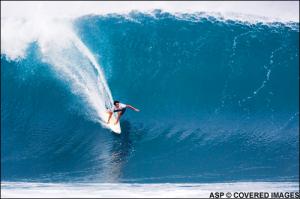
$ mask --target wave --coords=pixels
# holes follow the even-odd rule
[[[140,182],[196,182],[256,180],[273,181],[296,181],[299,176],[299,83],[299,24],[265,23],[250,24],[232,20],[220,20],[212,16],[190,14],[180,17],[157,10],[153,15],[137,12],[126,15],[113,14],[102,16],[85,16],[69,23],[58,21],[6,21],[4,25],[1,58],[1,172],[3,180],[64,181]],[[113,134],[101,125],[105,108],[111,105],[113,97],[142,109],[140,113],[127,111],[121,122],[122,134],[118,136]],[[15,28],[22,30],[14,33]]]

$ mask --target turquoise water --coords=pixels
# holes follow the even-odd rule
[[[252,24],[231,20],[223,21],[213,17],[204,17],[200,14],[188,14],[178,17],[156,10],[152,16],[137,12],[132,12],[130,18],[115,14],[100,16],[85,16],[74,21],[73,26],[78,38],[92,53],[102,68],[113,98],[140,108],[140,113],[127,111],[121,121],[122,135],[115,135],[94,120],[88,106],[90,102],[82,93],[82,87],[77,87],[72,78],[67,79],[49,62],[45,61],[42,48],[38,41],[32,42],[26,50],[26,56],[22,59],[9,59],[1,53],[1,175],[3,181],[78,182],[176,183],[195,183],[249,181],[298,181],[299,175],[299,24],[261,23]],[[93,65],[73,45],[72,50],[58,49],[59,55],[63,55],[64,59],[58,59],[55,67],[68,64],[72,75],[81,70],[85,72],[86,84],[92,84],[97,81],[98,72],[87,67]],[[68,63],[78,62],[76,66]]]

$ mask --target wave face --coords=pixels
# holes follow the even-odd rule
[[[274,181],[298,181],[299,175],[299,24],[263,23],[249,24],[237,21],[224,21],[208,16],[204,17],[200,14],[190,14],[177,16],[157,10],[151,15],[136,12],[126,15],[85,16],[74,21],[74,35],[70,48],[60,47],[61,41],[56,43],[55,48],[44,48],[38,41],[32,41],[26,49],[26,56],[21,59],[9,59],[7,55],[1,54],[1,169],[2,180],[64,181],[130,182],[214,182],[255,180]],[[122,133],[119,137],[100,125],[99,120],[104,106],[111,106],[110,89],[114,98],[133,105],[141,109],[140,113],[127,111],[121,122]],[[63,38],[65,32],[61,32],[57,39]],[[103,80],[98,76],[103,71]]]

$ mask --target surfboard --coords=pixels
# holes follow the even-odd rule
[[[115,124],[117,115],[115,114],[113,114],[110,120],[109,124],[106,124],[108,128],[112,131],[117,134],[121,134],[121,131],[120,122],[116,123],[118,124]],[[108,112],[106,115],[106,121],[108,120],[109,114]]]

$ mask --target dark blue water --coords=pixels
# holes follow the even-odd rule
[[[26,58],[17,61],[1,56],[1,180],[66,181],[128,182],[216,182],[239,181],[298,181],[299,174],[299,24],[249,24],[236,21],[221,21],[212,17],[197,19],[197,15],[185,15],[184,19],[177,18],[170,14],[155,11],[153,16],[135,12],[131,13],[131,18],[120,15],[86,16],[76,20],[74,26],[77,34],[95,56],[103,69],[114,98],[133,105],[142,110],[139,114],[128,110],[121,121],[122,135],[116,135],[84,116],[80,100],[70,89],[69,85],[58,77],[48,64],[41,60],[39,45],[33,42],[28,49]]]

